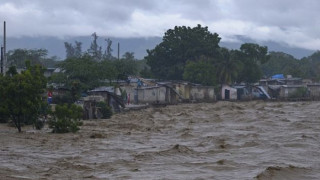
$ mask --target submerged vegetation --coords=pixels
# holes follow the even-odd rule
[[[74,104],[68,105],[69,104],[65,104],[63,105],[56,105],[55,109],[56,110],[50,114],[52,114],[52,118],[50,118],[49,123],[49,127],[52,128],[52,132],[55,133],[61,133],[76,132],[79,130],[79,126],[83,123],[79,120],[82,118],[83,112],[82,108],[81,107]]]
[[[100,108],[100,112],[102,113],[102,117],[103,119],[107,119],[111,118],[112,114],[112,110],[110,106],[108,106],[108,104],[104,102],[100,101],[102,102],[99,102],[97,103],[97,107]]]

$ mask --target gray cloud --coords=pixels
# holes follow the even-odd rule
[[[194,26],[198,24],[209,27],[210,31],[216,32],[221,36],[223,41],[237,41],[237,36],[242,35],[260,41],[273,41],[286,44],[290,46],[315,50],[320,48],[320,21],[319,17],[320,1],[316,0],[227,0],[161,0],[96,0],[92,1],[82,0],[66,0],[62,1],[50,0],[1,0],[0,5],[0,13],[1,21],[6,20],[8,28],[8,36],[14,37],[25,36],[54,36],[62,38],[70,36],[90,35],[92,32],[96,32],[100,35],[106,36],[125,37],[139,37],[162,36],[167,29],[172,28],[176,25]]]

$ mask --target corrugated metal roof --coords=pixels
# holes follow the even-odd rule
[[[112,86],[101,86],[103,87],[99,87],[92,90],[90,92],[104,91],[111,92],[113,93],[114,91],[114,87]]]

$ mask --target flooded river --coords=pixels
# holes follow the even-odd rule
[[[220,180],[241,179],[256,179],[261,180],[282,179],[320,179],[320,102],[272,102],[254,101],[252,102],[219,102],[211,104],[204,103],[198,104],[185,104],[160,108],[151,108],[114,115],[112,119],[104,120],[85,121],[79,132],[74,134],[51,134],[45,129],[40,131],[24,128],[25,132],[19,134],[15,129],[0,124],[0,179],[144,179],[216,179]]]

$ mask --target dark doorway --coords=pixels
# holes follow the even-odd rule
[[[225,89],[225,99],[228,100],[230,99],[230,90]]]
[[[237,100],[241,100],[243,95],[244,95],[244,90],[242,87],[241,89],[237,89]]]

